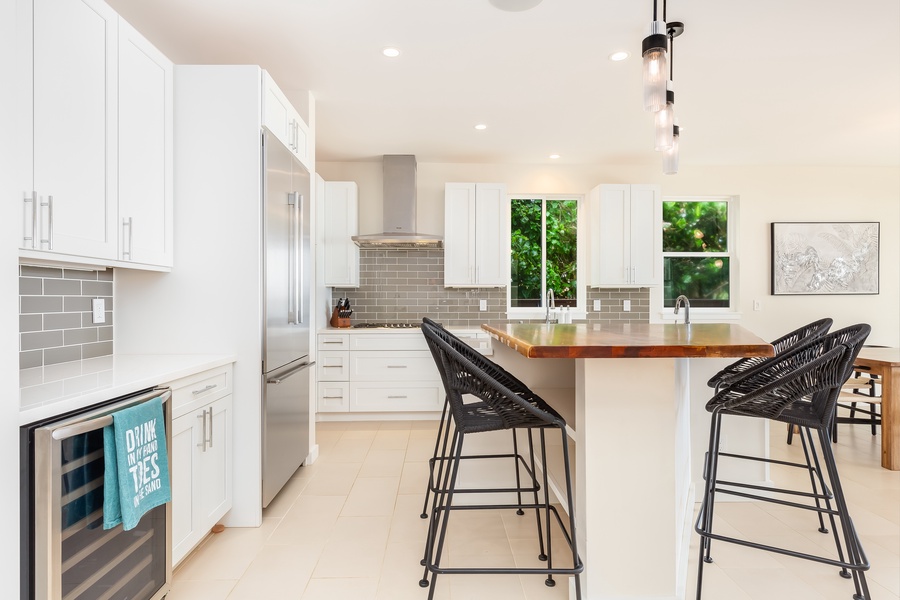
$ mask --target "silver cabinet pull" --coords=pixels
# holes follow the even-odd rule
[[[206,450],[207,425],[206,422],[206,409],[204,409],[202,415],[197,415],[197,419],[198,418],[202,420],[202,434],[200,443],[196,446],[201,448],[204,453]]]
[[[23,246],[27,246],[29,241],[32,249],[36,248],[35,247],[37,224],[37,195],[36,191],[31,191],[31,197],[29,198],[27,192],[24,199],[25,204],[31,203],[32,221],[31,236],[25,235],[23,237]],[[23,223],[24,233],[27,233],[27,211],[23,213]]]
[[[215,388],[217,387],[217,384],[210,384],[201,389],[192,391],[192,395],[197,395],[205,392]]]
[[[213,448],[214,438],[214,427],[213,412],[213,408],[211,405],[209,409],[209,448]]]
[[[323,340],[323,344],[343,344],[343,340]]]
[[[402,368],[404,369],[408,367],[408,365],[387,365],[387,368],[393,368],[397,369]]]
[[[132,253],[133,227],[133,220],[131,216],[126,219],[123,218],[122,227],[122,234],[124,239],[126,226],[128,229],[128,236],[127,251],[125,246],[123,243],[122,257],[124,261],[127,255],[128,260],[133,260]]]
[[[49,194],[47,202],[41,202],[41,207],[48,206],[48,238],[40,238],[40,244],[48,243],[48,249],[53,250],[53,196]]]
[[[390,399],[405,399],[409,397],[405,395],[404,395],[388,395],[387,398]]]

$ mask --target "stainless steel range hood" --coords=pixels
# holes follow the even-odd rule
[[[351,238],[360,248],[433,249],[442,247],[442,240],[440,236],[416,233],[416,160],[414,155],[384,155],[383,161],[383,233],[358,235]]]

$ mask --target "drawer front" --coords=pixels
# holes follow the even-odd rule
[[[381,383],[371,382],[350,384],[350,412],[431,411],[438,411],[442,410],[444,394],[442,384],[438,381],[431,382],[391,383]]]
[[[317,349],[322,351],[331,350],[350,350],[349,334],[343,334],[321,333],[317,335]]]
[[[330,350],[325,351],[320,351],[316,362],[318,381],[347,381],[349,378],[349,373],[350,353],[346,351]]]
[[[354,333],[350,338],[350,349],[364,351],[400,351],[429,350],[423,334],[418,329],[412,332],[394,333]]]
[[[369,381],[394,382],[411,381],[440,381],[440,376],[435,365],[434,359],[429,351],[384,352],[368,351],[354,351],[350,353],[350,381],[360,382]]]
[[[232,392],[232,364],[206,371],[174,381],[168,384],[172,388],[173,418],[207,404]]]
[[[345,382],[320,382],[317,385],[317,412],[327,413],[336,412],[349,412],[349,383]]]

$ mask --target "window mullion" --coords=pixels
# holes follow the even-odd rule
[[[547,202],[546,198],[541,198],[541,299],[540,306],[545,308],[547,300],[547,254],[546,246],[547,240]]]

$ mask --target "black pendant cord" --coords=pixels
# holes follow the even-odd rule
[[[674,82],[673,72],[674,74],[674,31],[670,29],[668,33],[669,43],[668,59],[670,70],[670,75],[669,79]]]
[[[666,19],[667,5],[667,0],[663,0],[663,11],[662,15],[663,17],[662,19],[665,23]]]
[[[653,21],[657,21],[657,0],[653,0]]]

